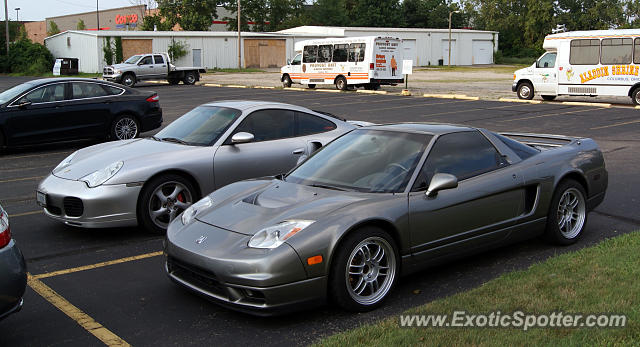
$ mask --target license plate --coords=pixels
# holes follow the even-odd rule
[[[46,207],[46,194],[39,191],[37,191],[36,194],[36,199],[38,204],[44,207]]]

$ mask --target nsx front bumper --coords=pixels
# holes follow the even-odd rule
[[[327,276],[309,278],[298,255],[292,247],[286,243],[274,249],[255,249],[247,246],[250,236],[227,230],[196,221],[180,229],[181,223],[179,218],[168,229],[165,252],[166,256],[165,269],[170,279],[176,283],[207,298],[212,301],[232,309],[259,316],[266,316],[280,314],[323,303],[326,299]]]
[[[40,183],[36,194],[40,196],[38,203],[44,208],[45,214],[49,217],[63,222],[68,225],[87,228],[102,228],[136,226],[137,222],[136,211],[138,198],[142,185],[138,184],[129,185],[125,184],[111,185],[105,184],[90,189],[83,181],[69,180],[50,175]]]

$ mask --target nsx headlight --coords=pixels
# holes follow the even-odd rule
[[[182,214],[181,219],[183,225],[189,224],[199,212],[203,211],[212,206],[213,201],[208,195],[202,199],[188,207]]]
[[[301,231],[314,222],[310,220],[289,220],[270,227],[265,228],[259,231],[252,237],[248,243],[248,246],[254,248],[264,248],[271,249],[279,246],[292,236]]]
[[[75,151],[56,166],[53,171],[55,173],[70,165],[71,162],[77,153],[77,151]]]
[[[85,182],[90,188],[96,187],[101,185],[114,176],[123,166],[123,161],[118,161],[120,162],[115,162],[111,164],[107,167],[101,170],[96,171],[92,173],[81,178],[80,180]]]

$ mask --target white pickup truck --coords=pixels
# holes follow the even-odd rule
[[[103,79],[109,81],[119,83],[132,88],[138,81],[145,80],[150,80],[165,79],[171,84],[177,84],[181,81],[186,85],[191,85],[200,79],[200,73],[206,73],[206,67],[177,67],[172,64],[167,53],[151,53],[149,54],[141,54],[132,56],[122,63],[106,66],[103,70]]]

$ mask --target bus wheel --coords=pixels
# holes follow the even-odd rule
[[[345,77],[341,76],[336,78],[335,83],[336,89],[343,91],[346,91],[347,89],[347,81]]]
[[[518,98],[523,99],[529,100],[533,99],[534,95],[534,90],[532,85],[528,82],[524,82],[519,85],[517,91]]]
[[[291,87],[292,83],[292,81],[289,76],[290,75],[285,75],[282,80],[283,86],[285,88],[287,88]]]
[[[631,95],[632,101],[634,104],[639,105],[640,105],[640,86],[633,91]]]

